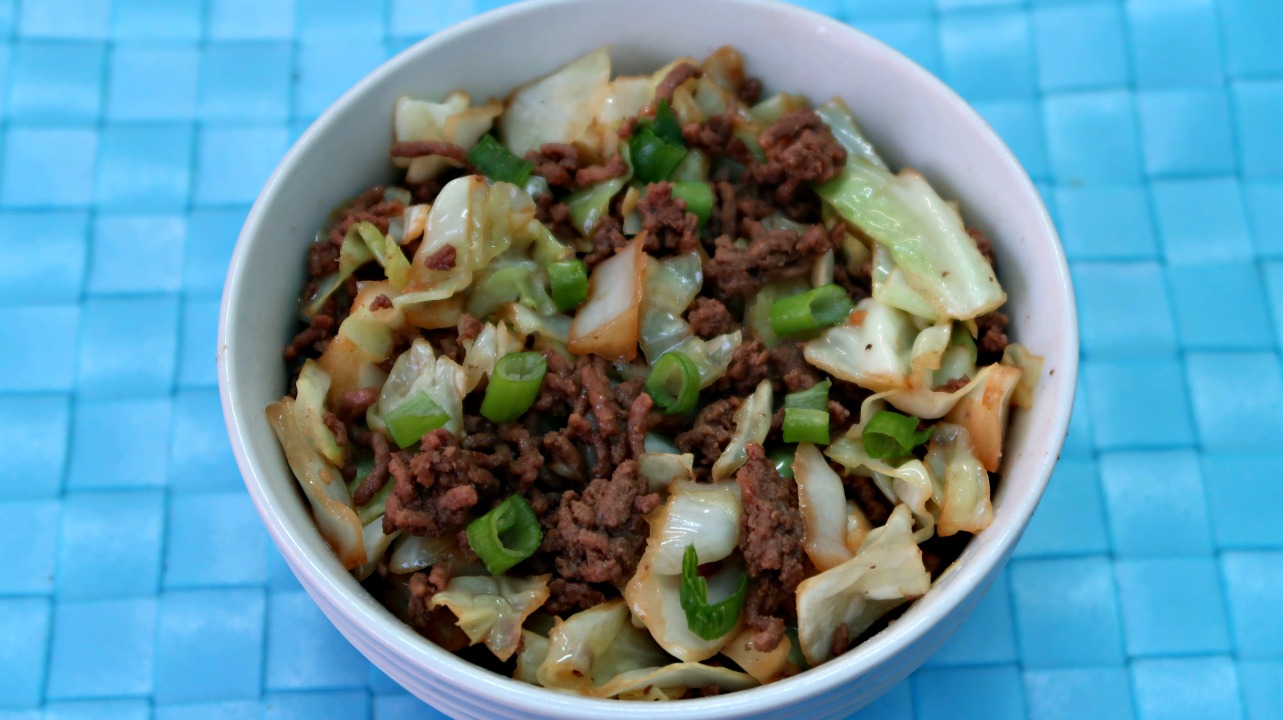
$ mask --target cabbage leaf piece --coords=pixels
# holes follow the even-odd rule
[[[466,151],[471,149],[481,137],[489,131],[495,118],[502,114],[502,105],[496,101],[473,107],[468,93],[457,91],[451,93],[439,104],[403,96],[397,100],[394,112],[394,133],[396,142],[439,141],[453,143]],[[393,158],[393,164],[407,169],[407,182],[420,183],[439,175],[451,167],[458,167],[456,161],[434,155],[412,158]]]
[[[716,685],[725,690],[743,689],[758,684],[751,676],[725,668],[712,667],[693,662],[673,663],[671,658],[646,632],[629,622],[629,611],[623,601],[615,600],[577,613],[564,620],[557,620],[544,644],[535,639],[531,657],[519,658],[516,675],[523,679],[528,678],[540,645],[544,645],[543,660],[534,669],[534,679],[543,686],[598,697],[662,700],[679,697],[689,688]]]
[[[319,365],[330,375],[331,381],[328,397],[331,405],[336,404],[345,392],[371,387],[381,387],[387,375],[379,366],[391,356],[393,348],[393,333],[405,325],[404,314],[396,307],[382,307],[375,311],[372,306],[375,299],[381,295],[391,296],[393,292],[387,281],[361,283],[349,315],[341,324],[336,335],[326,347],[318,361]]]
[[[969,435],[965,428],[947,423],[939,423],[934,426],[925,461],[934,477],[943,479],[942,497],[939,503],[941,514],[935,531],[943,538],[961,532],[976,533],[989,527],[993,519],[993,509],[991,504],[989,474],[976,457]]]
[[[605,47],[574,60],[549,75],[519,89],[512,95],[499,121],[503,142],[519,158],[547,143],[573,144],[583,136],[606,100],[611,71],[610,57]]]
[[[635,573],[624,589],[624,597],[635,618],[643,623],[658,644],[670,654],[685,662],[698,662],[713,656],[742,624],[738,624],[722,637],[707,640],[692,632],[680,601],[682,555],[688,545],[695,545],[701,562],[707,563],[731,558],[739,539],[742,508],[738,486],[734,482],[703,483],[676,481],[670,485],[668,501],[654,510],[649,518],[650,536]],[[709,598],[723,598],[732,594],[742,574],[735,562],[726,562],[721,571],[709,578]]]
[[[772,399],[773,388],[769,380],[763,380],[735,413],[736,430],[723,452],[714,463],[712,470],[712,476],[715,481],[727,479],[747,461],[747,453],[746,448],[749,443],[763,444],[769,431],[773,412]]]
[[[798,488],[799,505],[804,524],[803,547],[813,564],[821,571],[834,567],[852,558],[852,551],[847,547],[848,513],[844,488],[840,478],[817,448],[812,443],[800,443],[796,449],[793,462],[793,475]]]
[[[847,163],[840,175],[815,187],[817,193],[843,217],[877,242],[888,248],[907,285],[924,299],[937,316],[961,320],[970,319],[999,308],[1007,299],[991,266],[980,253],[975,241],[966,231],[956,210],[943,201],[920,174],[906,169],[896,176],[856,154],[849,154]]]
[[[345,462],[345,449],[339,445],[333,432],[324,423],[328,392],[331,384],[330,375],[311,358],[304,362],[296,382],[296,400],[294,412],[303,431],[314,448],[318,452],[333,466],[342,468]]]
[[[867,452],[860,438],[849,433],[833,442],[824,453],[854,474],[872,478],[884,495],[894,503],[903,504],[910,509],[919,528],[916,534],[918,542],[926,541],[934,534],[944,497],[944,489],[939,478],[922,461],[912,458],[903,461],[897,466],[880,459],[872,458]]]
[[[485,323],[480,332],[474,340],[466,342],[467,347],[463,363],[465,378],[464,388],[466,393],[471,392],[477,387],[482,378],[488,378],[493,374],[494,368],[499,359],[512,352],[523,350],[525,336],[512,331],[505,322]]]
[[[421,337],[415,339],[411,347],[397,358],[382,388],[378,402],[367,413],[367,421],[372,429],[385,427],[383,420],[387,413],[422,392],[450,417],[443,427],[456,435],[463,431],[463,399],[466,393],[466,378],[464,369],[448,357],[436,355],[430,343]]]
[[[550,576],[546,574],[532,577],[482,576],[453,577],[444,591],[436,593],[429,602],[429,608],[447,607],[456,617],[458,625],[467,635],[472,645],[483,642],[499,660],[506,661],[516,652],[522,638],[522,625],[549,597],[548,581]]]
[[[931,586],[931,579],[923,564],[922,555],[912,532],[912,516],[906,505],[896,507],[885,525],[872,530],[854,557],[849,561],[804,580],[797,589],[798,632],[799,644],[806,659],[813,667],[831,658],[833,637],[839,626],[845,623],[850,637],[858,637],[887,612],[902,603],[923,596]]]
[[[366,562],[363,528],[352,505],[350,494],[338,471],[314,448],[301,426],[295,399],[287,396],[279,401],[269,404],[266,409],[267,418],[284,452],[288,463],[309,502],[319,532],[346,569],[355,569]]]

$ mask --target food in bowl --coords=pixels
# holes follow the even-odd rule
[[[840,99],[815,107],[786,92],[765,97],[732,48],[720,48],[702,62],[682,57],[651,75],[612,77],[609,53],[600,49],[500,100],[480,105],[459,91],[437,102],[403,97],[396,102],[391,161],[406,173],[402,185],[372,188],[335,213],[308,251],[309,282],[300,302],[303,327],[285,350],[294,389],[266,412],[323,536],[340,560],[390,610],[436,644],[519,680],[589,696],[660,700],[737,690],[787,677],[840,655],[881,629],[946,571],[970,537],[992,523],[991,474],[999,472],[1009,407],[1029,407],[1042,360],[1006,338],[1005,300],[987,238],[965,227],[958,211],[911,169],[892,174]]]

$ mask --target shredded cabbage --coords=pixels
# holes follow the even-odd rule
[[[913,535],[911,515],[907,506],[896,507],[885,525],[871,531],[855,556],[845,563],[804,580],[797,590],[798,633],[799,643],[808,662],[814,667],[831,657],[833,637],[839,626],[845,624],[851,637],[859,636],[888,611],[906,601],[916,599],[926,593],[932,582],[922,562],[922,554]]]
[[[500,661],[505,661],[516,652],[522,638],[522,623],[546,601],[550,594],[548,587],[549,575],[517,578],[511,577],[469,576],[452,578],[444,591],[434,594],[429,602],[429,608],[447,607],[456,617],[458,625],[467,635],[472,645],[482,641]]]
[[[610,81],[611,64],[607,49],[601,48],[570,63],[538,81],[523,87],[514,93],[500,119],[500,128],[505,145],[519,158],[547,143],[571,144],[581,138],[604,103]]]
[[[817,338],[807,342],[803,350],[805,359],[811,364],[836,377],[877,392],[908,387],[911,351],[917,332],[911,317],[906,313],[882,304],[872,298],[866,298],[858,303],[847,324],[828,328]]]
[[[471,98],[464,92],[452,92],[440,104],[402,97],[397,100],[394,115],[394,133],[396,142],[427,141],[441,141],[453,143],[466,150],[471,149],[481,137],[489,131],[495,118],[503,111],[502,104],[492,101],[479,107],[471,107]],[[439,175],[449,168],[458,166],[454,161],[438,156],[426,156],[415,158],[393,158],[394,165],[407,168],[407,181],[413,183],[423,182]]]
[[[314,448],[334,467],[343,467],[345,460],[345,449],[338,445],[335,435],[325,424],[323,420],[326,410],[326,398],[331,384],[330,375],[314,361],[309,359],[304,362],[296,382],[296,395],[297,399],[294,412],[304,433]]]
[[[382,417],[418,392],[423,392],[450,417],[443,428],[457,435],[463,431],[463,398],[466,393],[466,378],[464,369],[448,357],[436,356],[430,343],[422,338],[416,338],[410,348],[397,358],[382,389],[378,403],[367,414],[367,420],[372,428],[383,426]]]
[[[878,154],[872,144],[860,130],[853,114],[843,100],[835,98],[819,106],[814,110],[828,126],[836,139],[840,143],[850,156],[858,157],[878,168],[887,169],[887,165]]]
[[[840,478],[813,443],[800,443],[795,452],[793,464],[794,478],[798,488],[798,499],[804,525],[803,547],[816,568],[823,571],[849,560],[852,555],[846,544],[848,519],[845,492]]]
[[[1005,302],[1006,297],[990,265],[980,253],[974,240],[967,233],[957,212],[943,201],[918,173],[906,170],[894,175],[856,155],[849,155],[847,165],[840,175],[816,187],[816,192],[848,221],[889,249],[908,286],[917,292],[939,316],[957,319],[973,318],[996,309]]]
[[[520,351],[524,345],[524,335],[514,334],[504,322],[486,323],[475,339],[466,343],[467,347],[463,363],[465,378],[464,388],[465,394],[475,389],[483,377],[487,378],[491,375],[498,360],[511,352]]]
[[[336,468],[328,463],[312,445],[300,426],[295,399],[287,396],[269,405],[266,410],[268,420],[285,453],[287,461],[309,502],[319,531],[345,569],[355,569],[366,562],[363,528],[358,519],[347,488]]]
[[[763,444],[769,431],[773,414],[772,397],[773,389],[769,380],[763,380],[735,413],[736,430],[723,452],[714,463],[712,470],[713,480],[722,480],[728,478],[747,461],[746,446],[750,443]]]
[[[993,516],[988,473],[975,456],[970,437],[965,428],[947,423],[939,423],[932,428],[932,437],[926,457],[926,463],[935,478],[943,478],[943,493],[939,503],[941,511],[936,531],[942,538],[961,532],[977,533],[992,524]]]

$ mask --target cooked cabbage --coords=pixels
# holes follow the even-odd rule
[[[802,443],[797,446],[793,462],[793,473],[798,489],[799,504],[804,524],[803,548],[818,570],[826,570],[850,559],[852,555],[846,544],[848,519],[845,492],[840,478],[813,443]]]
[[[522,638],[522,623],[549,598],[548,574],[530,577],[486,576],[468,576],[452,578],[444,591],[434,594],[429,602],[429,608],[447,607],[456,617],[458,627],[464,631],[473,645],[483,642],[499,660],[505,661],[516,652]]]
[[[489,131],[495,118],[503,111],[502,104],[492,101],[479,107],[471,107],[471,99],[465,92],[451,92],[442,103],[433,103],[402,96],[396,103],[394,118],[395,142],[440,141],[456,144],[466,151],[471,149],[481,137]],[[407,182],[418,183],[436,177],[451,167],[458,167],[457,162],[438,156],[424,156],[416,158],[393,158],[394,165],[407,168]]]
[[[973,318],[999,308],[1007,300],[992,268],[980,253],[974,240],[967,233],[957,212],[940,198],[922,176],[910,169],[895,175],[857,155],[849,154],[846,166],[838,176],[816,187],[817,193],[846,219],[890,251],[908,286],[918,293],[939,316],[957,319]]]
[[[804,347],[804,357],[811,364],[836,377],[877,392],[908,387],[911,351],[917,332],[911,317],[902,311],[884,305],[871,298],[866,298],[858,303],[847,324],[828,328],[817,338],[807,342]]]
[[[313,446],[301,428],[294,398],[287,396],[268,406],[266,410],[268,420],[285,453],[287,461],[311,506],[313,517],[322,536],[346,569],[355,569],[366,562],[363,528],[357,517],[347,487],[335,467],[329,464]]]
[[[391,410],[421,391],[450,417],[443,427],[456,435],[463,431],[463,398],[466,393],[465,370],[448,357],[436,356],[431,344],[420,336],[414,340],[410,348],[397,358],[382,389],[377,404],[371,407],[366,419],[372,428],[383,427],[382,419]]]
[[[804,580],[797,590],[798,634],[800,647],[808,662],[813,666],[831,658],[833,637],[839,626],[845,623],[850,638],[858,637],[895,606],[922,596],[930,588],[931,579],[922,562],[922,554],[913,536],[911,512],[901,504],[895,508],[885,525],[872,530],[854,557],[845,563]]]
[[[573,144],[585,133],[605,101],[610,80],[611,65],[608,50],[601,48],[570,63],[551,74],[516,91],[509,100],[500,120],[502,138],[507,147],[519,158],[547,143]]]
[[[976,457],[969,434],[965,428],[947,423],[939,423],[934,426],[925,461],[933,476],[943,480],[942,496],[939,501],[940,515],[936,533],[944,538],[961,532],[976,533],[988,527],[993,519],[988,472]]]
[[[524,335],[514,334],[505,322],[486,323],[475,339],[467,343],[467,348],[463,363],[465,378],[464,389],[466,394],[475,389],[483,378],[490,377],[498,360],[510,353],[522,350],[524,345]]]
[[[987,471],[996,472],[1000,466],[1009,408],[1023,373],[1019,368],[1007,365],[998,364],[986,367],[983,382],[975,382],[962,390],[966,392],[944,417],[948,422],[963,426],[968,432],[977,456]]]
[[[772,400],[773,389],[769,380],[763,380],[757,387],[752,395],[745,399],[735,414],[736,429],[731,439],[712,467],[712,476],[714,480],[722,480],[728,478],[747,461],[746,446],[750,443],[763,444],[770,429],[773,411]]]

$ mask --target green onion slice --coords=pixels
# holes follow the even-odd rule
[[[645,383],[645,390],[662,410],[668,414],[684,413],[693,410],[698,400],[700,385],[700,376],[698,368],[692,359],[683,353],[675,351],[663,353],[654,365]]]
[[[515,419],[524,413],[533,405],[547,369],[547,359],[540,352],[526,351],[507,354],[496,363],[495,370],[490,378],[480,410],[483,416],[495,423],[504,423]]]
[[[585,263],[581,260],[574,259],[551,263],[546,267],[550,282],[552,298],[556,307],[559,312],[565,312],[577,307],[586,301],[588,293],[588,278]]]
[[[795,448],[791,446],[787,447],[778,447],[772,450],[768,454],[768,458],[774,465],[776,470],[781,477],[791,480],[794,476],[793,465],[795,453]]]
[[[707,580],[698,573],[698,557],[694,545],[688,545],[684,553],[680,589],[680,604],[686,616],[689,629],[704,640],[713,640],[728,634],[737,624],[747,589],[747,575],[741,572],[736,590],[729,598],[711,605],[707,598],[708,589]]]
[[[661,138],[651,126],[647,125],[638,128],[630,139],[629,146],[633,160],[635,177],[644,182],[656,182],[666,179],[676,168],[685,156],[687,151],[683,146],[670,143]]]
[[[931,433],[929,428],[918,431],[919,418],[912,416],[906,416],[893,411],[881,411],[873,416],[863,430],[862,439],[866,451],[872,458],[889,459],[899,458],[910,454],[914,448],[928,441]]]
[[[444,410],[424,392],[420,390],[408,396],[398,404],[384,413],[384,422],[390,434],[399,447],[406,448],[420,441],[423,435],[446,424],[449,419],[448,413]]]
[[[653,127],[657,136],[668,143],[681,146],[685,145],[681,127],[668,101],[661,99],[657,107]]]
[[[786,408],[782,429],[784,442],[809,442],[817,444],[827,444],[829,440],[829,423],[830,417],[828,411],[800,408]]]
[[[499,575],[534,554],[541,544],[542,534],[537,517],[528,503],[518,495],[512,495],[493,509],[467,526],[466,533],[470,547],[482,560],[492,575]]]
[[[801,294],[779,299],[772,304],[770,316],[772,329],[777,335],[785,337],[794,336],[835,325],[845,320],[854,308],[854,304],[843,287],[833,284],[818,287]]]
[[[783,438],[785,442],[809,442],[826,445],[829,441],[829,432],[828,393],[832,383],[828,378],[805,390],[786,395],[784,402]]]
[[[707,182],[691,181],[678,181],[672,183],[672,196],[685,200],[687,211],[697,215],[701,226],[707,222],[712,212],[714,201],[713,187]]]
[[[467,161],[478,171],[496,182],[506,182],[523,187],[531,175],[533,164],[515,155],[488,133],[467,153]]]

